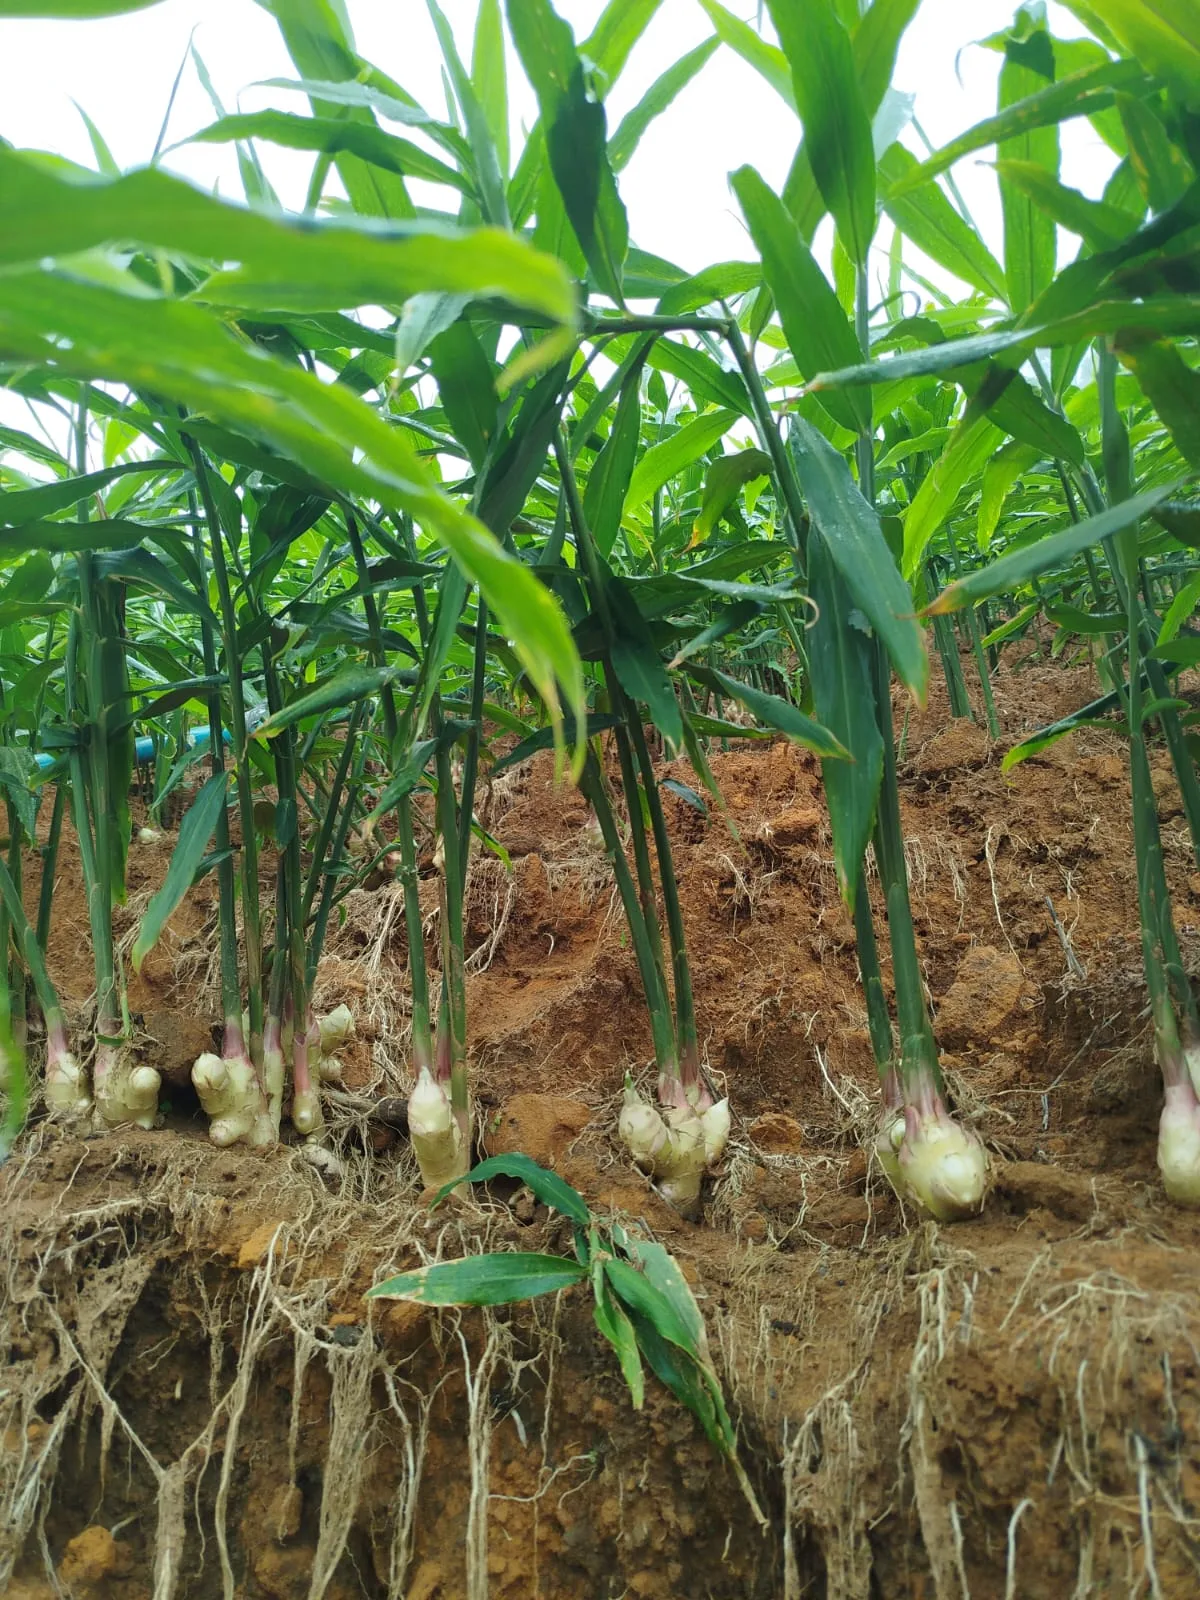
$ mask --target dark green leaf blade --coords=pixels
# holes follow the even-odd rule
[[[789,445],[812,517],[827,543],[830,554],[852,596],[882,640],[901,679],[920,703],[924,701],[928,682],[929,662],[923,633],[909,592],[883,535],[877,514],[862,496],[843,459],[817,430],[797,416],[789,429]]]
[[[540,1253],[502,1252],[434,1264],[394,1276],[366,1292],[369,1299],[398,1299],[427,1305],[450,1306],[456,1305],[491,1306],[518,1302],[571,1287],[589,1275],[587,1268],[567,1258]]]
[[[226,798],[227,773],[211,776],[200,790],[182,820],[177,841],[163,884],[150,901],[140,923],[131,958],[135,971],[139,972],[146,955],[154,946],[167,922],[188,891],[211,840]]]

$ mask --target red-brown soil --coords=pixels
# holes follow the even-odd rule
[[[639,1220],[675,1252],[695,1287],[741,1431],[743,1457],[772,1525],[761,1535],[694,1423],[653,1382],[637,1414],[579,1292],[486,1318],[362,1300],[380,1273],[482,1244],[557,1249],[563,1230],[544,1210],[505,1192],[449,1217],[423,1210],[403,1139],[366,1118],[368,1100],[404,1091],[404,922],[390,881],[354,891],[331,938],[318,998],[350,1003],[360,1025],[330,1117],[345,1173],[320,1173],[288,1147],[267,1157],[209,1147],[185,1081],[215,1019],[212,886],[201,884],[129,990],[141,1053],[169,1077],[166,1128],[87,1139],[36,1127],[2,1176],[7,1367],[0,1384],[0,1581],[15,1556],[9,1596],[95,1600],[514,1597],[937,1597],[1190,1596],[1200,1591],[1200,1220],[1167,1206],[1156,1181],[1155,1132],[1160,1095],[1143,1008],[1126,764],[1115,736],[1079,733],[1005,776],[1003,747],[1095,694],[1086,670],[1034,665],[1000,680],[1001,745],[934,702],[902,724],[904,821],[922,961],[953,1095],[994,1152],[994,1184],[982,1217],[945,1229],[906,1216],[866,1159],[876,1089],[848,917],[838,901],[818,771],[809,756],[783,743],[712,755],[728,816],[667,794],[708,1067],[735,1107],[731,1149],[699,1225],[680,1220],[626,1164],[613,1135],[623,1072],[647,1070],[651,1047],[633,959],[589,810],[542,758],[495,783],[484,817],[513,864],[481,857],[471,888],[471,1040],[482,1141],[550,1161],[596,1205]],[[1166,856],[1185,951],[1200,951],[1200,882],[1165,756],[1154,759]],[[50,962],[70,1008],[88,1001],[87,924],[66,839]],[[132,846],[125,930],[160,879],[175,836]]]

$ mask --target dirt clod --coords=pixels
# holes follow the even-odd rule
[[[569,1147],[588,1124],[591,1114],[588,1106],[577,1100],[560,1095],[540,1094],[516,1094],[505,1102],[487,1128],[485,1142],[488,1155],[496,1155],[520,1152],[545,1166],[557,1167]]]

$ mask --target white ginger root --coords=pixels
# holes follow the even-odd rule
[[[91,1114],[93,1107],[89,1086],[85,1072],[65,1043],[55,1046],[52,1041],[48,1054],[45,1072],[44,1093],[47,1108],[52,1116],[70,1119],[86,1118]]]
[[[707,1164],[705,1123],[693,1106],[687,1101],[658,1110],[641,1097],[631,1083],[627,1081],[618,1126],[619,1135],[636,1163],[656,1181],[665,1199],[686,1215],[695,1211],[699,1201],[701,1180]],[[724,1113],[712,1118],[713,1137],[721,1140],[723,1115],[725,1137],[728,1131],[728,1108],[726,1104]],[[717,1113],[722,1103],[709,1109]]]
[[[94,1096],[94,1123],[99,1128],[112,1128],[132,1123],[145,1129],[152,1129],[157,1118],[161,1077],[157,1070],[148,1066],[130,1066],[127,1047],[99,1044],[93,1074]]]
[[[244,1053],[227,1059],[207,1051],[197,1059],[192,1069],[192,1081],[204,1110],[210,1118],[209,1138],[222,1149],[240,1141],[259,1145],[265,1113],[262,1094],[252,1064]]]
[[[705,1164],[711,1168],[719,1162],[727,1146],[731,1125],[731,1114],[727,1096],[711,1106],[700,1115],[704,1138]]]
[[[978,1214],[983,1205],[987,1174],[987,1154],[978,1136],[955,1121],[936,1100],[924,1113],[911,1104],[905,1107],[905,1133],[898,1156],[901,1175],[908,1195],[938,1221],[950,1222]]]
[[[1189,1079],[1166,1087],[1158,1134],[1157,1161],[1167,1195],[1175,1204],[1189,1208],[1200,1208],[1200,1103]]]
[[[427,1067],[422,1067],[415,1087],[408,1101],[408,1118],[410,1139],[426,1189],[439,1189],[452,1180],[463,1177],[468,1169],[469,1150],[445,1087],[434,1079]]]
[[[294,1092],[291,1113],[291,1121],[298,1132],[306,1136],[314,1135],[323,1125],[324,1121],[317,1090],[310,1088]]]
[[[356,1034],[355,1018],[347,1005],[342,1003],[319,1021],[320,1051],[323,1056],[332,1056],[344,1044]]]

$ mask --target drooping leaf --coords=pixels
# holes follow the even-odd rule
[[[753,448],[730,455],[722,455],[710,464],[706,475],[701,508],[693,527],[692,544],[696,543],[707,537],[733,502],[744,485],[754,480],[768,476],[772,469],[771,458],[763,451]]]
[[[613,667],[624,691],[634,702],[646,705],[655,724],[673,749],[678,749],[683,739],[682,719],[674,690],[650,631],[628,586],[620,578],[612,578],[607,585],[608,603],[614,630],[611,654]]]
[[[780,697],[763,692],[718,670],[693,664],[688,669],[691,676],[701,683],[714,688],[726,698],[735,700],[751,712],[761,726],[783,734],[794,742],[825,758],[847,760],[850,754],[831,731]],[[697,717],[692,719],[697,729],[703,731],[706,719]],[[747,730],[741,730],[740,736],[748,736]]]
[[[261,139],[285,148],[336,155],[348,151],[366,163],[399,175],[442,184],[463,191],[470,191],[469,179],[416,144],[388,133],[371,123],[296,115],[275,110],[227,115],[191,136],[190,142],[219,144]]]
[[[0,265],[19,266],[109,245],[144,244],[196,258],[240,264],[212,274],[197,293],[210,303],[314,310],[401,303],[414,294],[430,290],[500,297],[570,325],[575,319],[574,291],[559,264],[537,253],[515,236],[493,229],[389,232],[365,225],[295,223],[223,202],[158,169],[136,171],[114,180],[73,183],[32,156],[0,148]]]
[[[876,513],[859,492],[841,455],[809,424],[797,416],[789,429],[789,444],[809,509],[826,542],[832,560],[858,606],[882,640],[901,680],[919,701],[924,701],[930,667],[922,630],[915,617],[911,595],[886,542]]]
[[[483,526],[442,494],[399,433],[342,385],[322,383],[314,376],[237,340],[209,314],[194,306],[133,298],[54,275],[35,273],[0,277],[0,337],[9,350],[87,377],[139,383],[162,397],[196,409],[266,441],[330,485],[412,513],[452,551],[459,568],[478,584],[547,706],[557,706],[560,684],[567,705],[583,716],[583,677],[562,612],[541,583]]]
[[[180,823],[179,834],[163,884],[151,899],[140,923],[131,956],[135,971],[140,972],[145,957],[157,942],[167,922],[190,888],[210,843],[226,799],[227,774],[223,772],[209,778],[199,791]]]
[[[540,1202],[558,1211],[585,1228],[591,1220],[590,1212],[582,1196],[560,1176],[544,1167],[529,1157],[517,1152],[491,1157],[475,1165],[466,1175],[465,1179],[456,1179],[441,1188],[430,1203],[431,1211],[464,1182],[487,1182],[491,1177],[502,1176],[517,1179],[530,1189]]]
[[[966,283],[998,299],[1004,299],[1004,273],[977,232],[950,203],[937,185],[930,183],[914,191],[899,188],[905,178],[917,167],[916,158],[900,144],[894,144],[879,161],[879,174],[884,183],[883,208],[899,229],[926,255]]]

